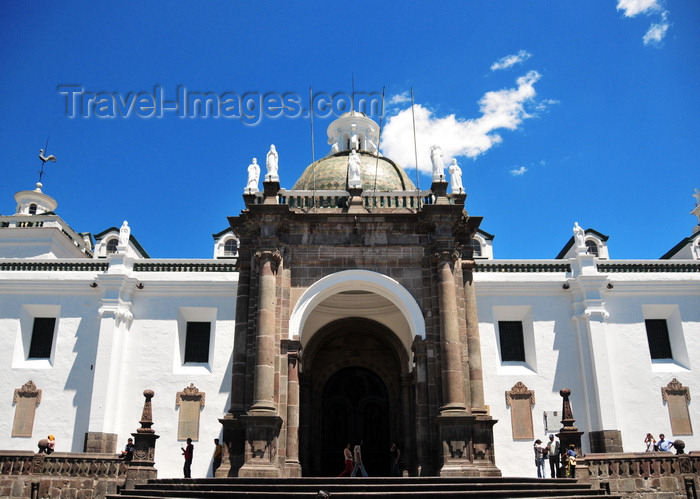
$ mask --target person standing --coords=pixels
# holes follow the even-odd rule
[[[546,447],[548,460],[550,467],[550,477],[555,478],[559,476],[558,472],[559,468],[560,452],[560,442],[556,440],[553,434],[549,434],[549,441]]]
[[[656,446],[657,444],[656,440],[651,433],[647,433],[647,434],[644,441],[645,443],[645,452],[653,452],[656,450]]]
[[[361,471],[363,477],[368,477],[367,473],[363,465],[361,451],[361,446],[363,442],[362,439],[354,448],[354,461],[355,461],[353,470],[350,477],[356,477],[358,470]]]
[[[538,478],[546,478],[544,460],[545,448],[544,448],[540,439],[537,439],[533,445],[535,458],[535,462],[537,470],[537,474]]]
[[[185,478],[191,478],[191,465],[193,458],[193,451],[194,447],[192,443],[192,439],[187,437],[187,444],[185,448],[181,447],[182,453],[184,457],[184,463],[183,472]]]
[[[212,463],[213,476],[215,476],[216,470],[220,467],[222,460],[222,447],[220,443],[218,438],[214,439],[215,448],[213,456],[213,465]]]
[[[576,474],[576,458],[577,456],[574,444],[570,444],[568,449],[566,453],[567,461],[567,476],[571,478],[575,478]]]
[[[341,474],[337,477],[349,476],[352,472],[354,467],[353,462],[353,457],[351,449],[350,451],[351,444],[348,442],[344,450],[344,458],[345,468]]]
[[[659,436],[659,440],[656,447],[657,447],[658,451],[669,452],[671,451],[671,447],[673,447],[673,443],[674,442],[665,440],[665,436],[664,434],[660,434]]]
[[[401,476],[401,453],[400,449],[396,443],[397,442],[392,442],[390,449],[391,458],[392,462],[392,476]]]

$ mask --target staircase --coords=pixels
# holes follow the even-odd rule
[[[405,477],[349,478],[219,478],[197,479],[169,479],[151,480],[132,489],[122,489],[119,495],[107,495],[111,499],[122,499],[126,497],[134,499],[151,498],[214,498],[271,499],[317,498],[330,497],[331,499],[365,497],[404,499],[515,498],[540,498],[561,497],[577,499],[606,495],[604,490],[592,490],[589,485],[577,483],[575,479],[499,478],[448,478],[432,477],[410,478]],[[605,496],[609,498],[618,498],[621,496]]]

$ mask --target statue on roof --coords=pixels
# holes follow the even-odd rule
[[[348,188],[362,188],[361,169],[361,158],[354,148],[349,155],[348,162]]]
[[[448,169],[449,174],[450,172],[451,187],[452,193],[460,193],[464,192],[462,181],[462,171],[458,164],[456,159],[452,159],[451,163]]]
[[[119,231],[118,241],[118,245],[122,247],[126,247],[128,245],[130,237],[130,228],[127,221],[125,220],[122,225]]]
[[[693,195],[695,197],[696,201],[696,206],[700,206],[700,189],[696,188],[695,187],[695,191]]]
[[[278,170],[278,154],[273,143],[273,145],[271,145],[266,157],[266,164],[267,174],[265,178],[266,181],[279,181]]]
[[[579,226],[578,222],[575,222],[573,230],[575,238],[576,247],[581,249],[581,247],[585,248],[585,233],[583,229]]]
[[[445,177],[444,172],[444,165],[442,157],[442,152],[440,146],[434,145],[430,147],[430,152],[432,164],[432,182],[443,182]]]
[[[248,173],[248,177],[246,186],[243,193],[250,194],[259,192],[258,185],[260,173],[260,168],[257,163],[257,159],[253,158],[251,163],[248,167],[247,171]]]

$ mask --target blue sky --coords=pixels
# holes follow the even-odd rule
[[[355,91],[380,94],[384,87],[387,103],[382,151],[415,174],[408,94],[414,88],[420,168],[429,164],[428,146],[436,143],[462,166],[469,214],[484,217],[481,227],[494,235],[495,258],[553,258],[570,238],[574,221],[608,235],[611,258],[657,258],[690,233],[697,220],[688,213],[694,206],[693,189],[700,186],[700,84],[700,2],[675,0],[614,0],[570,1],[477,0],[468,2],[189,2],[12,2],[4,5],[0,28],[0,214],[14,213],[14,192],[34,188],[40,166],[38,151],[50,136],[48,149],[59,161],[47,164],[43,191],[59,201],[57,211],[76,231],[98,233],[127,219],[134,235],[153,258],[210,258],[214,252],[211,235],[227,227],[226,217],[240,213],[247,166],[253,156],[262,161],[271,143],[279,150],[281,186],[289,189],[311,160],[310,119],[286,111],[277,117],[263,116],[254,126],[234,117],[179,117],[176,111],[162,111],[160,117],[147,106],[108,118],[108,105],[71,108],[66,87],[123,100],[162,92],[165,101],[176,101],[178,88],[217,95],[296,95],[301,107],[308,107],[308,93],[350,94],[354,75]],[[316,159],[328,152],[326,131],[333,116],[314,118]],[[421,188],[429,187],[429,175],[420,174]]]

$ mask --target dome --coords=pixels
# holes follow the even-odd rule
[[[348,161],[349,151],[345,150],[321,159],[308,166],[294,185],[293,190],[347,190]],[[376,156],[364,151],[360,151],[362,187],[365,191],[375,190],[375,171],[376,173],[376,191],[399,191],[416,190],[415,186],[403,169],[388,158]]]

